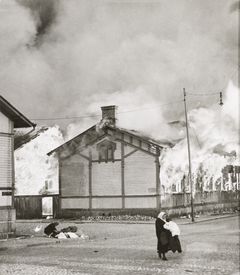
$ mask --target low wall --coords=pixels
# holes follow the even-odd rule
[[[210,192],[196,193],[194,197],[194,212],[199,213],[219,211],[220,212],[224,210],[235,209],[239,208],[239,191],[214,191]],[[58,196],[53,196],[54,218],[80,218],[82,217],[103,215],[107,216],[110,215],[114,216],[123,215],[139,215],[156,216],[159,210],[155,208],[140,208],[118,209],[60,209]],[[190,204],[190,194],[176,193],[174,194],[165,194],[161,196],[161,210],[166,211],[171,215],[178,216],[191,213]],[[42,218],[41,207],[41,202],[42,196],[19,196],[15,198],[15,204],[17,215],[17,219],[25,219]]]
[[[202,205],[210,203],[220,204],[233,202],[237,202],[239,199],[239,195],[240,191],[213,191],[209,192],[199,192],[194,195],[194,205]],[[186,206],[190,205],[191,201],[190,193],[176,193],[172,194],[165,194],[161,196],[161,207],[164,208],[187,207]]]
[[[220,212],[224,210],[235,209],[240,209],[239,198],[240,191],[212,191],[210,192],[199,192],[195,194],[193,200],[194,208],[194,212],[197,213],[212,212],[216,212],[214,211]],[[171,215],[178,216],[187,214],[191,213],[191,208],[190,206],[191,202],[191,198],[190,193],[185,194],[183,193],[176,194],[164,194],[161,198],[161,209],[168,212]]]

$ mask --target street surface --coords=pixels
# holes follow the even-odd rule
[[[239,216],[220,219],[192,224],[186,224],[179,226],[182,233],[180,237],[183,250],[182,254],[169,252],[167,255],[168,261],[163,261],[158,258],[156,252],[156,240],[154,224],[130,224],[96,223],[83,224],[79,223],[77,226],[90,236],[90,240],[57,240],[44,237],[36,237],[25,239],[2,241],[0,243],[0,275],[11,274],[23,275],[30,274],[103,274],[109,275],[116,274],[175,274],[179,275],[184,274],[222,274],[235,275],[239,274]]]

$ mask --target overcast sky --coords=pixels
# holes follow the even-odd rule
[[[217,92],[225,89],[231,78],[237,85],[238,43],[238,20],[239,12],[235,0],[102,0],[95,1],[72,0],[0,0],[0,93],[29,118],[47,118],[88,115],[100,111],[99,106],[113,104],[119,105],[119,111],[131,110],[182,100],[182,87],[186,88],[187,92]],[[183,112],[182,103],[162,107],[161,112],[167,121],[173,119]],[[209,97],[201,99],[201,104],[212,104],[217,98]],[[45,124],[62,123],[62,121],[37,121]],[[189,102],[189,108],[194,108],[199,102]]]

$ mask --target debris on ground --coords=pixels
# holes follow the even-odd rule
[[[40,231],[41,231],[42,227],[42,225],[40,225],[36,226],[36,228],[34,230],[36,233]]]
[[[103,213],[102,215],[95,216],[91,216],[87,217],[83,216],[80,218],[81,220],[94,221],[150,221],[155,220],[155,217],[150,216],[138,215],[119,215],[115,216],[110,214],[110,213],[107,215]]]
[[[53,223],[49,224],[44,228],[44,232],[47,236],[51,238],[64,239],[77,239],[79,238],[85,240],[89,239],[88,235],[84,234],[81,230],[77,233],[78,229],[77,226],[70,226],[63,228],[59,230],[55,229],[57,228],[55,227],[59,225],[58,221]],[[41,230],[40,226],[35,227],[35,231],[37,227],[37,230]]]

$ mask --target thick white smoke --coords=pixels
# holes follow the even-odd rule
[[[227,89],[223,107],[215,105],[208,108],[200,108],[191,110],[188,115],[189,119],[190,143],[193,180],[197,185],[197,176],[203,176],[200,184],[204,190],[216,189],[216,185],[221,184],[222,176],[222,169],[227,165],[240,165],[239,154],[239,150],[240,146],[239,141],[239,89],[230,82]],[[171,192],[174,184],[177,190],[181,190],[180,186],[184,176],[188,176],[188,161],[187,140],[186,137],[171,149],[166,149],[161,158],[161,182],[167,192]],[[228,189],[233,189],[235,186],[229,186]]]
[[[58,163],[57,159],[52,156],[47,156],[47,153],[58,146],[63,143],[63,137],[61,132],[58,126],[54,126],[56,127],[51,127],[45,131],[41,132],[38,136],[27,143],[23,145],[15,151],[15,186],[16,188],[15,195],[28,195],[51,194],[58,194]]]
[[[142,87],[139,87],[135,90],[128,90],[120,92],[116,92],[109,95],[103,93],[92,96],[92,103],[88,107],[88,113],[96,113],[96,117],[86,119],[82,122],[69,124],[67,128],[67,134],[66,139],[72,138],[72,137],[77,135],[95,123],[98,123],[101,118],[101,106],[115,105],[118,107],[116,111],[117,123],[116,121],[117,126],[131,130],[137,130],[148,136],[156,139],[172,141],[179,139],[179,134],[176,130],[169,126],[168,122],[163,113],[169,108],[172,108],[182,106],[182,102],[178,101],[172,104],[165,104],[162,102],[156,102],[154,98],[145,91]],[[99,101],[99,96],[104,99]]]
[[[67,133],[67,139],[98,122],[101,116],[100,106],[111,104],[119,106],[118,122],[120,126],[141,131],[157,139],[168,139],[175,141],[183,137],[184,129],[180,124],[174,129],[166,123],[182,115],[183,105],[179,104],[156,108],[151,106],[181,100],[183,86],[190,90],[216,91],[225,86],[237,64],[238,48],[238,14],[230,9],[235,0],[229,1],[209,0],[197,1],[180,0],[166,1],[123,1],[35,0],[0,0],[0,93],[29,118],[48,118],[86,115],[99,112],[99,117],[84,119],[77,124],[70,124]],[[193,162],[193,171],[197,171],[200,162],[207,168],[214,177],[218,177],[220,168],[214,168],[213,158],[218,160],[221,167],[230,161],[231,156],[236,150],[236,120],[238,107],[231,93],[236,94],[230,89],[226,96],[224,105],[221,111],[212,106],[216,98],[207,98],[203,103],[210,108],[195,108],[195,102],[189,102],[189,112],[191,143]],[[176,183],[187,171],[186,139],[182,139],[174,148],[163,155],[162,166],[162,183],[169,188],[176,177]],[[33,169],[41,178],[41,183],[46,177],[46,173],[38,173]],[[31,177],[26,175],[27,183],[30,187]],[[142,109],[135,112],[123,113],[123,111]],[[69,120],[65,121],[61,126],[68,126]],[[51,120],[48,125],[53,125],[57,121]],[[55,149],[54,143],[48,149]],[[26,156],[33,157],[29,151]]]
[[[127,91],[134,96],[134,108],[138,108],[138,93],[134,93],[140,88],[150,97],[145,97],[145,104],[151,104],[152,100],[159,102],[166,102],[181,97],[182,86],[194,90],[215,90],[225,85],[237,62],[238,49],[237,45],[238,19],[237,12],[230,12],[231,5],[234,1],[205,0],[201,1],[176,0],[172,1],[124,1],[34,0],[0,0],[0,50],[1,54],[0,63],[0,89],[4,96],[30,118],[73,116],[86,115],[89,104],[104,102],[108,96],[113,96],[119,93],[118,97],[125,96]],[[179,115],[182,108],[175,107],[166,110],[167,115],[172,114]]]

